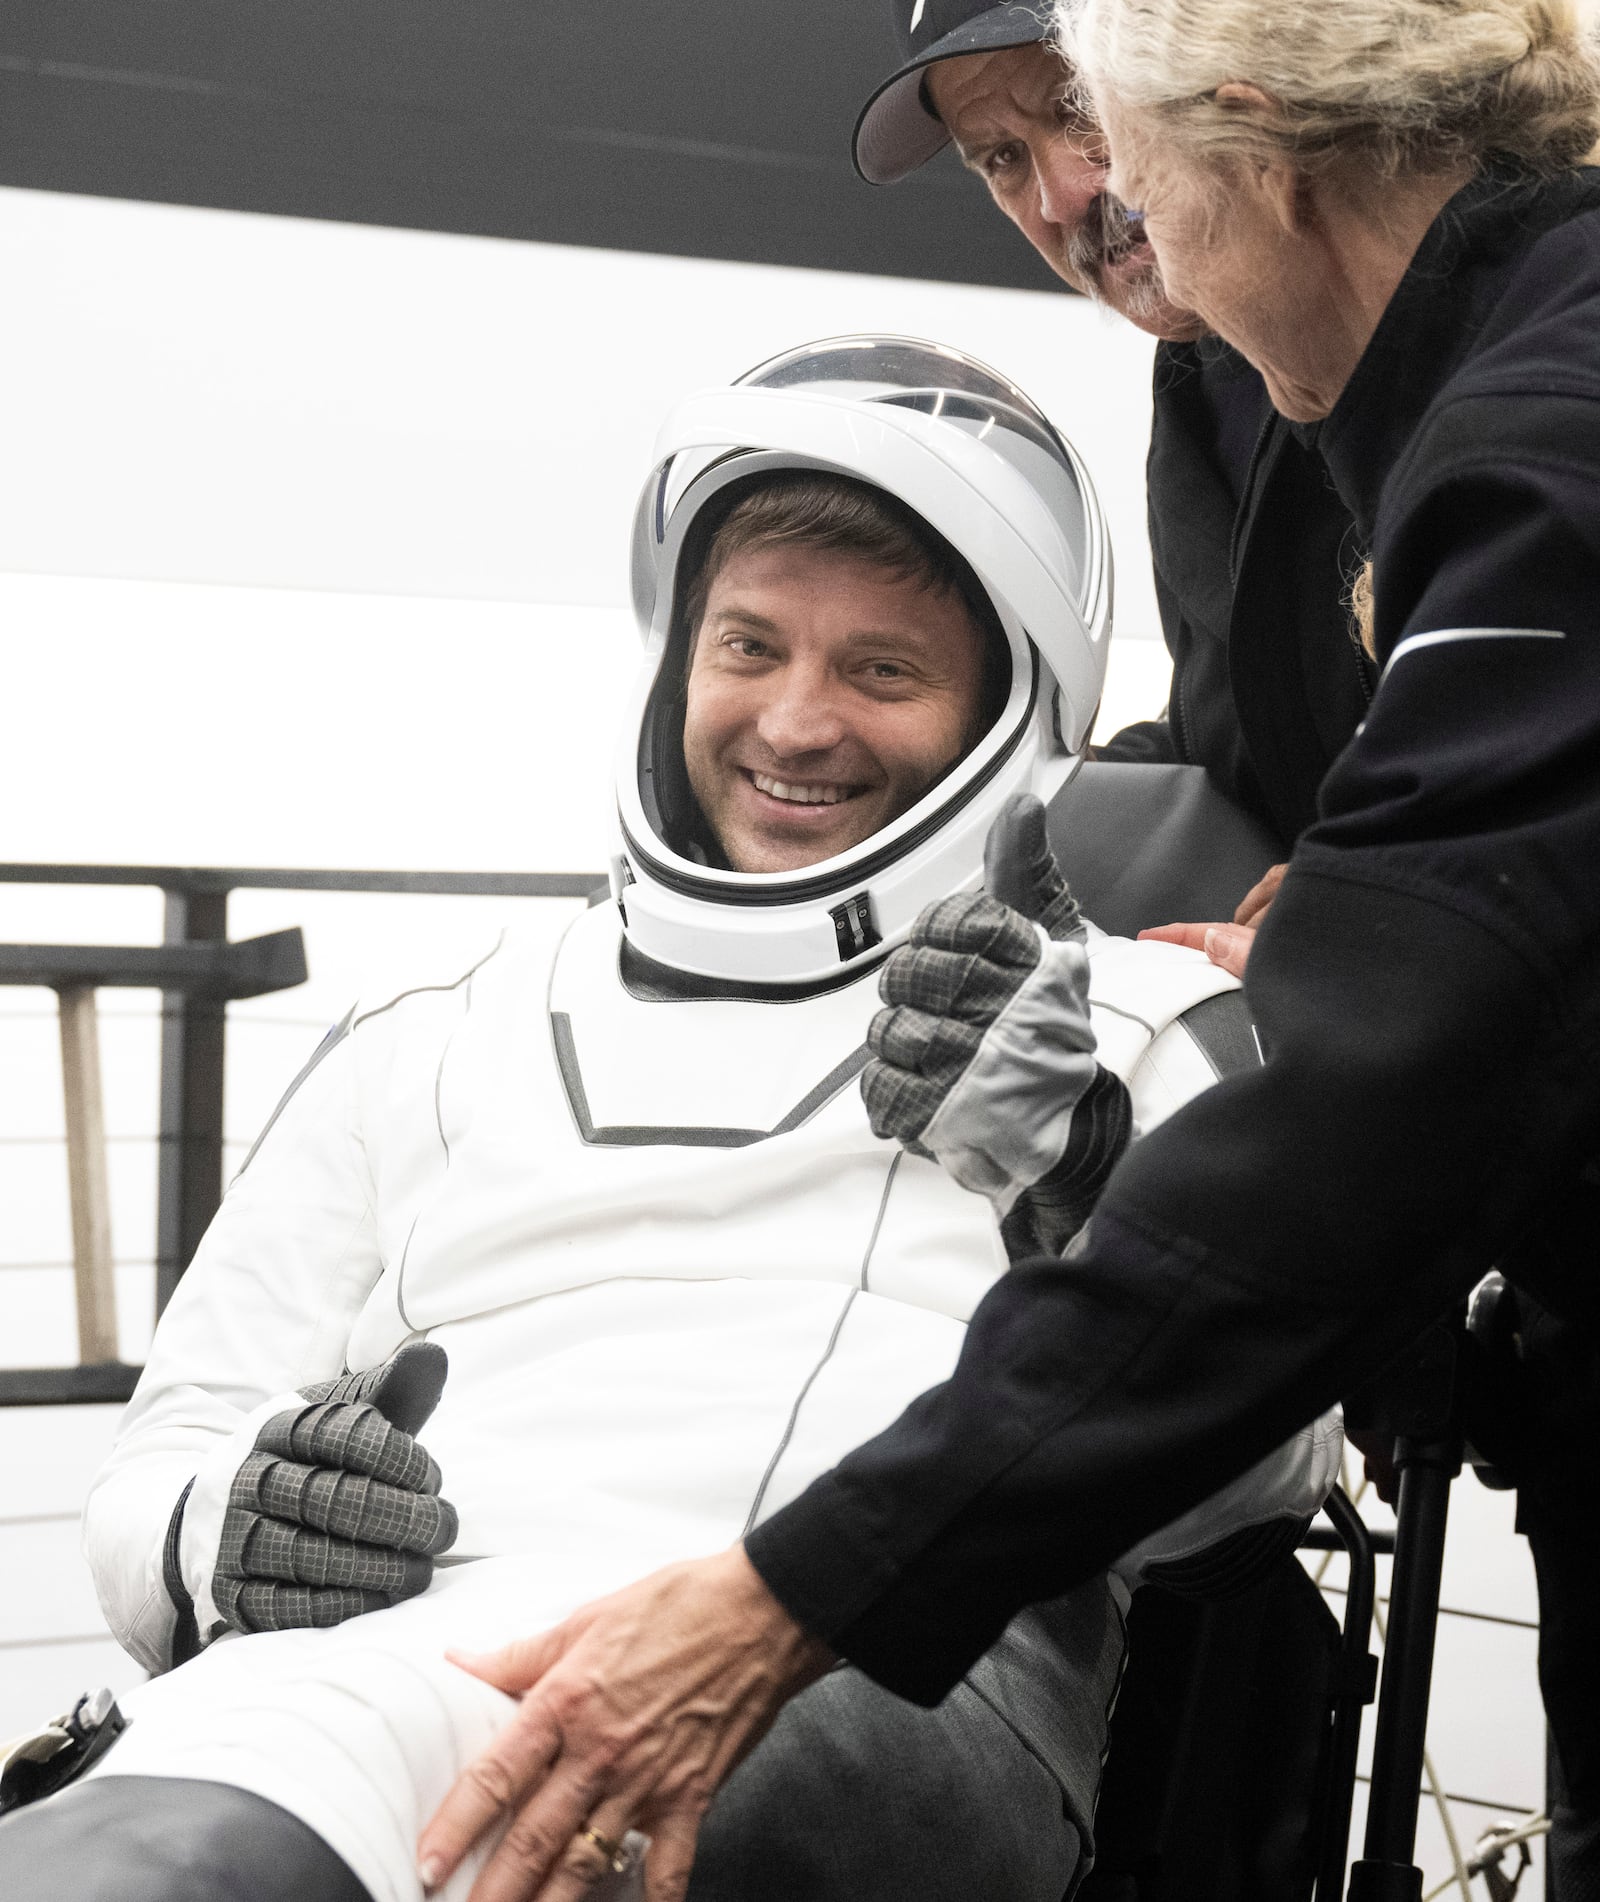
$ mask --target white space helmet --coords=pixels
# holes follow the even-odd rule
[[[1013,793],[1031,790],[1048,801],[1081,761],[1101,694],[1111,622],[1111,548],[1102,512],[1081,460],[1024,393],[977,361],[953,349],[897,336],[855,336],[807,344],[761,365],[730,388],[705,391],[681,401],[664,422],[634,520],[633,597],[645,651],[624,724],[617,780],[619,837],[611,874],[630,943],[647,957],[682,971],[759,986],[808,985],[843,978],[883,958],[928,903],[976,880],[990,823]],[[797,870],[748,874],[707,865],[685,840],[681,686],[689,639],[682,602],[713,526],[732,504],[727,490],[765,472],[819,469],[857,479],[900,499],[966,560],[988,597],[1010,653],[1010,688],[1001,711],[966,755],[896,819],[845,852]]]

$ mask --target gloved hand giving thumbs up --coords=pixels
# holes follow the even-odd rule
[[[219,1623],[247,1632],[333,1624],[421,1593],[432,1578],[433,1559],[454,1541],[458,1527],[456,1510],[440,1496],[441,1470],[415,1437],[438,1403],[447,1371],[446,1353],[434,1343],[412,1343],[375,1368],[309,1386],[259,1424],[245,1449],[236,1440],[219,1449],[180,1504],[169,1539],[168,1589],[181,1611],[188,1596],[203,1634]]]
[[[887,962],[879,986],[885,1006],[869,1028],[863,1093],[874,1132],[938,1161],[959,1184],[990,1197],[1003,1219],[1011,1252],[1059,1251],[1081,1225],[1132,1132],[1128,1096],[1120,1080],[1096,1062],[1088,1008],[1088,963],[1083,922],[1047,842],[1043,805],[1031,795],[1018,795],[998,816],[985,847],[985,891],[960,893],[929,906]]]

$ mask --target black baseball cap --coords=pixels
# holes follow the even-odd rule
[[[873,92],[858,118],[853,139],[853,159],[859,175],[871,184],[891,184],[908,175],[949,143],[949,133],[928,104],[922,87],[927,67],[946,59],[1044,41],[1051,31],[1049,0],[891,0],[894,28],[905,62]]]

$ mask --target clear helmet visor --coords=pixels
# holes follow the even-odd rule
[[[1020,388],[978,361],[946,347],[897,336],[838,339],[784,353],[746,374],[740,386],[847,397],[929,417],[944,430],[961,433],[1007,463],[1046,505],[1056,530],[1052,545],[1065,570],[1075,574],[1080,593],[1093,592],[1100,575],[1087,571],[1099,551],[1095,532],[1098,514],[1081,465],[1047,417]]]
[[[834,339],[795,348],[754,368],[726,392],[707,392],[679,407],[661,434],[657,464],[636,516],[633,595],[641,630],[661,632],[663,593],[676,583],[683,538],[668,531],[686,504],[691,515],[710,501],[720,464],[743,448],[841,472],[882,487],[914,509],[974,567],[998,609],[1012,608],[1065,690],[1081,703],[1098,684],[1098,655],[1084,669],[1084,631],[1092,648],[1109,622],[1111,576],[1108,535],[1093,485],[1079,457],[1028,395],[994,370],[952,348],[909,338],[863,336]]]
[[[966,782],[1014,744],[1035,709],[1040,681],[1038,655],[1015,617],[1003,615],[959,551],[945,544],[942,565],[957,578],[939,591],[946,602],[957,601],[981,648],[975,702],[960,749],[878,827],[838,852],[792,872],[762,874],[732,871],[694,793],[685,747],[685,728],[697,633],[690,605],[705,602],[708,586],[690,587],[720,526],[745,498],[777,480],[788,484],[814,476],[859,484],[859,477],[832,466],[798,464],[793,457],[752,450],[720,461],[714,473],[715,502],[698,510],[690,523],[680,571],[683,575],[638,729],[637,774],[639,805],[654,844],[671,859],[692,861],[697,873],[743,884],[750,898],[842,877],[933,821]],[[919,597],[928,584],[918,575],[903,578],[908,593]],[[805,765],[797,763],[792,780],[807,780]],[[896,498],[878,493],[892,509]],[[766,770],[785,777],[776,763]]]

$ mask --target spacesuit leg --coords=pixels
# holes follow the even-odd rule
[[[878,1902],[969,1902],[976,1896],[1005,1896],[1008,1902],[1061,1902],[1093,1856],[1091,1826],[1104,1749],[1107,1713],[1120,1672],[1123,1629],[1103,1580],[1059,1602],[1021,1616],[973,1672],[932,1711],[900,1700],[851,1667],[838,1668],[794,1700],[714,1802],[702,1827],[688,1902],[844,1902],[868,1895]]]
[[[371,1896],[340,1857],[304,1824],[264,1798],[225,1784],[172,1778],[106,1777],[79,1782],[0,1821],[0,1894],[9,1902],[57,1902],[66,1895],[78,1902],[288,1902],[371,1902]]]

